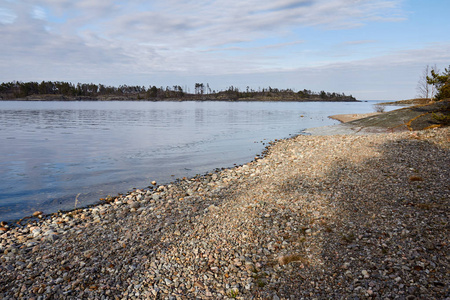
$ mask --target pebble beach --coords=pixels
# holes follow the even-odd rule
[[[449,207],[450,193],[450,128],[437,128],[422,131],[355,135],[300,136],[271,143],[264,154],[248,164],[179,180],[172,183],[109,198],[99,205],[46,216],[36,211],[35,217],[20,225],[2,224],[0,232],[0,299],[307,299],[448,299],[450,295]]]

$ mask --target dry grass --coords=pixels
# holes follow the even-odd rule
[[[408,179],[412,182],[423,181],[423,178],[419,176],[412,176]]]
[[[306,259],[301,256],[302,255],[296,254],[288,254],[290,255],[285,255],[278,257],[278,262],[280,265],[284,265],[288,264],[292,262],[306,262]]]
[[[430,129],[443,127],[443,125],[441,124],[436,124],[429,126],[423,129],[425,130]]]
[[[417,207],[421,209],[428,210],[433,208],[434,207],[436,206],[431,203],[419,203],[415,205]]]

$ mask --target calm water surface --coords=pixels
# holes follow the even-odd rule
[[[0,220],[11,220],[20,218],[39,210],[49,213],[61,210],[73,209],[78,194],[78,207],[96,203],[99,198],[149,186],[152,180],[167,183],[181,177],[205,173],[216,168],[227,167],[248,162],[264,150],[264,144],[271,140],[297,135],[306,128],[335,124],[339,123],[326,117],[333,114],[374,112],[373,102],[348,103],[292,102],[281,103],[275,102],[34,102],[0,101]]]

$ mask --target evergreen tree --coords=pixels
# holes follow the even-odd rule
[[[427,81],[428,83],[433,85],[436,87],[437,91],[435,98],[436,100],[440,100],[448,98],[450,98],[450,65],[448,69],[447,67],[444,72],[440,74],[434,70],[431,70],[431,77],[427,75]]]

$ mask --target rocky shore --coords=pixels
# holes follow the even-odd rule
[[[136,190],[126,195],[109,199],[102,205],[49,216],[37,215],[36,222],[18,227],[4,225],[0,232],[0,299],[411,299],[445,299],[450,297],[449,205],[450,193],[450,128],[435,128],[423,131],[388,133],[368,135],[301,136],[272,143],[265,156],[243,166],[222,170],[146,190]]]

